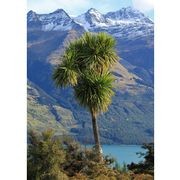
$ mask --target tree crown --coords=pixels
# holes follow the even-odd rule
[[[60,87],[72,86],[74,89],[75,95],[80,104],[85,107],[89,109],[91,113],[97,114],[103,112],[107,110],[109,105],[111,102],[111,98],[113,94],[113,78],[110,72],[110,68],[118,61],[118,57],[115,50],[115,39],[109,35],[105,33],[86,33],[78,39],[70,43],[66,49],[62,57],[62,62],[55,70],[53,74],[53,78],[57,86]]]

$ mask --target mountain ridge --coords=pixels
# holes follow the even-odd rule
[[[30,10],[27,14],[28,23],[33,22],[33,21],[38,22],[41,24],[46,24],[47,26],[47,22],[50,18],[51,19],[50,23],[52,23],[52,19],[53,19],[54,27],[52,24],[47,27],[42,27],[43,31],[59,30],[63,28],[65,28],[65,30],[68,30],[73,27],[71,27],[73,23],[81,26],[86,30],[90,30],[88,29],[95,26],[100,27],[107,27],[114,26],[131,23],[146,23],[153,24],[153,22],[141,12],[130,7],[126,7],[128,8],[123,8],[117,11],[113,12],[108,12],[105,14],[100,13],[100,12],[93,8],[91,8],[86,12],[76,17],[72,17],[67,14],[63,9],[58,9],[50,13],[46,14],[38,14],[34,11]],[[58,26],[60,22],[58,24],[57,21],[58,21],[62,19],[62,18],[66,19],[66,24],[65,21],[61,22],[62,25],[68,25],[67,27],[65,26]]]

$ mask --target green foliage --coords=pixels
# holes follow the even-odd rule
[[[54,70],[53,77],[55,84],[59,87],[73,86],[75,90],[75,95],[82,106],[88,107],[91,112],[97,113],[102,112],[107,110],[108,106],[111,102],[111,98],[113,94],[112,88],[113,86],[112,84],[114,80],[110,72],[109,73],[109,69],[119,59],[114,49],[115,45],[115,39],[109,35],[105,33],[99,33],[95,34],[91,33],[86,33],[76,41],[70,43],[66,49],[62,58],[63,60],[61,64]]]
[[[114,49],[115,43],[114,38],[109,35],[105,33],[91,34],[93,33],[85,33],[82,37],[75,41],[69,44],[64,53],[62,63],[54,70],[53,77],[55,84],[59,87],[72,86],[74,89],[76,98],[78,99],[79,103],[85,107],[87,107],[91,114],[92,118],[92,123],[97,153],[99,154],[99,160],[101,160],[101,151],[99,137],[99,132],[98,132],[96,116],[101,112],[107,111],[108,107],[111,102],[111,98],[113,94],[112,88],[113,80],[112,75],[109,71],[111,66],[118,60],[118,56],[116,54]]]
[[[93,148],[91,149],[82,148],[79,144],[72,139],[68,137],[64,137],[61,140],[57,137],[55,137],[52,130],[44,131],[40,136],[32,132],[29,135],[30,139],[30,143],[28,146],[28,156],[27,160],[28,168],[27,173],[28,171],[28,180],[77,180],[75,179],[83,180],[87,180],[91,179],[96,180],[140,180],[140,179],[145,180],[152,180],[153,176],[144,173],[142,174],[135,174],[129,171],[125,168],[125,164],[118,170],[113,164],[115,160],[107,156],[103,157],[103,161],[101,162],[98,161],[98,157]]]
[[[133,171],[135,173],[145,173],[149,174],[154,175],[154,143],[148,143],[150,144],[145,144],[141,147],[147,150],[146,153],[137,153],[144,157],[145,161],[143,162],[141,162],[137,164],[131,163],[132,164],[128,165],[128,169]]]
[[[114,93],[112,90],[113,85],[112,84],[114,80],[111,74],[109,73],[99,75],[95,75],[95,74],[90,73],[82,76],[78,83],[75,87],[75,96],[82,106],[87,107],[90,111],[98,113],[102,112],[107,111],[108,107],[111,102],[111,98]]]
[[[117,179],[118,176],[120,176],[120,172],[117,171],[110,167],[113,162],[109,157],[104,157],[102,162],[99,162],[98,159],[99,158],[97,154],[93,148],[83,149],[80,145],[73,141],[65,141],[64,146],[66,153],[66,160],[63,166],[64,167],[64,171],[66,171],[67,175],[73,179],[94,179],[101,180],[102,178],[107,179]]]
[[[96,73],[100,73],[104,72],[106,73],[112,65],[117,62],[118,58],[114,48],[115,46],[115,39],[111,36],[105,33],[99,33],[95,34],[91,33],[85,33],[85,34],[75,41],[70,43],[68,47],[66,49],[62,57],[62,62],[55,70],[53,74],[53,78],[56,84],[56,85],[61,87],[69,85],[73,86],[77,84],[77,78],[90,72],[95,74]]]
[[[121,165],[115,160],[114,164],[115,164],[113,168],[117,170],[122,173],[126,173],[128,171],[127,166],[124,162],[123,165]]]
[[[69,49],[67,49],[64,54],[62,63],[56,68],[53,74],[53,78],[57,87],[65,87],[69,85],[73,86],[77,84],[77,80],[78,74],[76,67],[77,68],[74,62],[74,57],[75,55],[73,50]]]
[[[67,179],[66,175],[63,171],[61,167],[65,160],[65,153],[59,140],[59,139],[54,139],[52,130],[48,130],[48,131],[43,132],[41,137],[37,137],[32,131],[30,134],[30,143],[28,147],[28,157],[27,161],[28,175],[28,179],[31,180],[52,180]]]
[[[75,60],[79,65],[80,70],[83,71],[83,68],[88,69],[96,70],[101,72],[105,70],[103,69],[109,69],[118,59],[118,57],[116,53],[114,48],[115,46],[115,39],[111,36],[107,34],[102,32],[102,33],[95,34],[91,33],[85,33],[79,40],[74,43],[71,44],[74,45],[75,45],[77,51],[76,51],[78,55],[76,59]]]

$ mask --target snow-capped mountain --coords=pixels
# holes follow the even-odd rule
[[[27,15],[27,28],[29,32],[33,32],[37,33],[40,31],[49,32],[60,34],[59,31],[65,33],[69,33],[69,31],[74,30],[80,35],[85,31],[96,32],[106,32],[110,34],[116,38],[117,44],[117,48],[121,49],[121,54],[133,64],[139,63],[139,65],[153,68],[153,61],[151,60],[153,55],[154,33],[154,23],[147,17],[141,12],[130,7],[126,7],[128,8],[123,8],[118,11],[114,12],[108,12],[107,14],[103,14],[92,8],[83,14],[76,17],[70,17],[63,9],[59,9],[51,13],[47,14],[38,14],[30,10]],[[137,51],[145,48],[146,50],[142,51],[142,53],[146,52],[144,55],[139,57]],[[133,51],[138,58],[133,57],[129,58]],[[149,58],[149,61],[145,60]]]
[[[108,26],[109,24],[104,15],[97,11],[96,9],[92,8],[90,9],[85,13],[74,18],[75,22],[79,24],[85,28],[87,30],[89,30],[94,27],[99,27]]]
[[[130,23],[148,23],[152,24],[152,21],[144,15],[144,14],[137,10],[132,8],[133,7],[126,7],[128,8],[123,8],[115,12],[107,12],[109,13],[105,14],[105,18],[109,21],[115,24],[120,24],[124,22],[125,23],[129,22]]]
[[[104,27],[109,27],[107,28],[114,26],[133,24],[153,24],[153,22],[142,13],[139,11],[130,7],[126,7],[128,8],[123,8],[118,11],[114,12],[109,12],[106,14],[102,14],[95,9],[92,8],[90,9],[85,13],[75,18],[74,17],[75,22],[76,22],[83,26],[87,29],[90,30],[93,28]]]
[[[152,59],[153,50],[152,52],[153,47],[154,39],[153,41],[154,35],[154,23],[147,17],[141,12],[130,7],[126,7],[128,8],[123,8],[118,11],[114,12],[108,12],[107,14],[103,14],[97,11],[96,9],[92,8],[83,14],[76,17],[70,17],[63,9],[59,9],[51,13],[47,14],[38,14],[30,10],[27,15],[27,27],[28,31],[38,32],[41,31],[47,32],[51,32],[59,34],[58,30],[64,33],[68,33],[69,31],[74,30],[80,35],[85,31],[96,32],[106,32],[110,34],[116,38],[117,43],[117,47],[121,49],[121,54],[128,59],[129,55],[127,55],[133,51],[136,53],[137,49],[148,48],[148,53],[144,53],[146,57],[130,58],[131,61],[139,62],[143,66],[153,67],[153,61],[149,60],[148,63],[145,59],[151,57]],[[151,55],[146,55],[149,53],[149,49]]]
[[[95,32],[100,31],[105,31],[111,34],[115,37],[128,38],[137,38],[140,36],[144,36],[145,37],[153,34],[154,30],[154,26],[153,22],[142,13],[141,12],[130,7],[126,7],[128,8],[123,8],[118,11],[114,12],[109,12],[106,14],[102,14],[96,10],[92,8],[85,13],[73,19],[77,23],[78,23],[86,29],[86,30]]]
[[[27,21],[28,29],[31,30],[39,30],[37,29],[44,31],[55,31],[60,30],[64,31],[73,29],[74,28],[82,28],[76,23],[75,23],[73,19],[62,9],[57,9],[57,10],[51,13],[47,14],[38,14],[32,11],[29,11],[27,15]]]
[[[47,14],[38,14],[32,11],[29,11],[27,16],[28,28],[29,30],[38,29],[45,31],[55,31],[59,30],[64,31],[73,29],[82,28],[87,31],[93,31],[99,28],[103,28],[104,30],[108,30],[121,29],[120,32],[125,29],[125,28],[129,30],[133,27],[136,32],[137,30],[139,35],[145,33],[139,30],[144,29],[150,28],[152,30],[153,26],[153,22],[142,13],[141,12],[130,7],[126,7],[128,8],[123,8],[118,11],[114,12],[109,12],[106,14],[102,14],[95,9],[93,8],[90,9],[85,13],[74,18],[69,16],[63,9],[59,9],[51,13]]]

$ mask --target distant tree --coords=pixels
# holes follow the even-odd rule
[[[115,46],[115,39],[109,35],[105,33],[91,34],[93,33],[85,33],[82,37],[71,43],[69,45],[66,49],[62,58],[62,63],[55,69],[53,74],[53,78],[57,87],[63,87],[72,86],[74,89],[75,96],[80,104],[81,105],[88,109],[91,114],[93,130],[95,142],[95,148],[100,158],[101,156],[101,148],[100,144],[98,128],[97,123],[97,117],[99,113],[107,111],[109,106],[111,102],[111,98],[113,94],[113,82],[114,80],[110,70],[113,64],[117,62],[118,58],[114,48]]]

